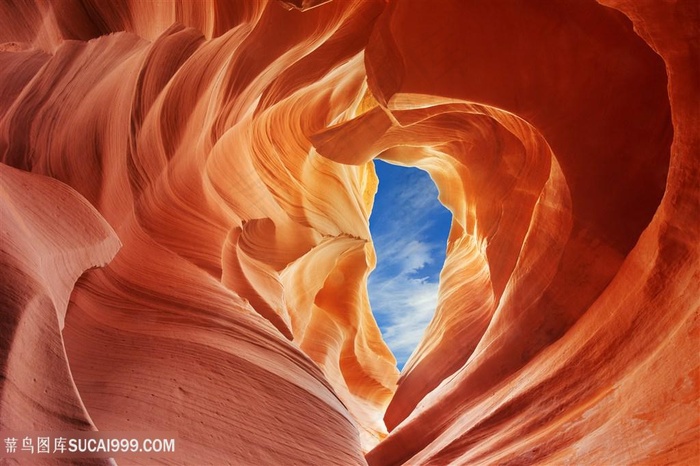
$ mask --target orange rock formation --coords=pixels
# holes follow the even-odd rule
[[[178,431],[178,450],[169,460],[179,464],[691,464],[700,460],[700,65],[700,9],[694,1],[656,2],[613,0],[565,2],[444,1],[133,1],[61,0],[0,3],[0,164],[2,295],[0,429],[14,430]],[[375,157],[428,170],[453,218],[435,317],[400,376],[371,313],[365,282],[376,261],[367,224],[378,182],[372,162]],[[148,464],[149,459],[123,457],[118,462]]]

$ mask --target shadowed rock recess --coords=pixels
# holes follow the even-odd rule
[[[5,1],[0,2],[0,364],[0,428],[5,431],[177,431],[177,450],[165,462],[198,465],[696,464],[700,461],[700,6],[696,1],[339,0]],[[428,171],[453,217],[435,316],[400,375],[370,310],[366,280],[376,261],[368,223],[377,186],[374,157]],[[154,458],[122,457],[119,464],[153,464]]]

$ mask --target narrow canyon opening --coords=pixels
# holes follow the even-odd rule
[[[372,310],[383,337],[397,360],[397,367],[401,370],[420,341],[426,328],[434,315],[437,303],[440,275],[445,259],[446,246],[452,215],[438,200],[438,190],[427,172],[414,167],[404,167],[375,159],[374,164],[379,181],[379,185],[370,219],[370,228],[377,257],[377,264],[368,281],[368,289]]]
[[[698,433],[700,310],[700,178],[696,70],[700,11],[694,1],[652,2],[617,0],[542,2],[327,0],[109,2],[66,0],[58,2],[0,2],[0,145],[0,348],[4,368],[0,385],[0,429],[19,440],[45,431],[125,432],[178,433],[175,455],[141,461],[175,464],[319,464],[356,466],[483,464],[699,464]]]

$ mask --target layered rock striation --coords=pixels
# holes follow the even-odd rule
[[[690,464],[700,458],[700,284],[700,175],[699,8],[692,1],[638,3],[625,0],[567,2],[419,1],[120,2],[66,1],[0,4],[0,175],[2,204],[2,362],[0,426],[3,430],[177,431],[179,445],[171,461],[182,464],[657,464]],[[453,217],[435,317],[400,375],[371,313],[366,282],[376,260],[367,223],[378,183],[373,158],[428,170]],[[148,464],[149,459],[125,457],[117,462]]]

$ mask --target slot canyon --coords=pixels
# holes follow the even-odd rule
[[[700,463],[700,4],[695,0],[201,0],[1,0],[0,11],[0,434],[7,432],[176,432],[178,448],[168,456],[58,457],[4,457],[6,444],[0,442],[0,464],[365,465],[694,465]],[[369,223],[378,186],[375,159],[428,172],[451,219],[434,314],[414,351],[400,372],[369,305],[368,278],[378,264]]]

